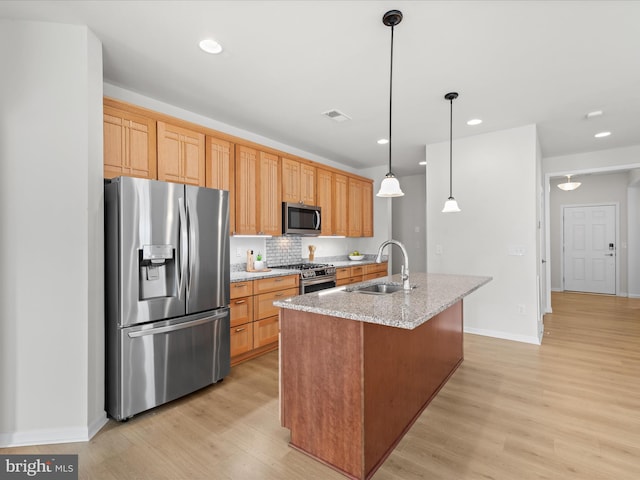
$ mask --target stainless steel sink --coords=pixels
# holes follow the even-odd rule
[[[357,287],[350,290],[352,292],[377,295],[389,294],[397,291],[401,291],[404,289],[401,284],[383,283],[359,287]]]

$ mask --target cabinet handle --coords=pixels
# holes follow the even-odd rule
[[[277,278],[273,280],[276,282],[280,282],[284,280],[281,278]]]
[[[246,284],[234,284],[234,288],[241,288],[246,287]]]
[[[235,301],[235,304],[237,305],[246,303],[246,300],[239,300]]]
[[[240,328],[236,328],[235,331],[236,333],[244,331],[246,328],[247,327],[242,327]]]
[[[285,295],[282,293],[278,293],[273,296],[277,297],[281,297]]]

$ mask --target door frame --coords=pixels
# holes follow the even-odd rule
[[[545,285],[547,304],[545,313],[552,313],[551,300],[551,279],[550,256],[551,249],[550,228],[550,202],[551,178],[563,177],[570,175],[597,174],[600,173],[611,173],[621,171],[631,170],[640,168],[640,163],[629,164],[585,169],[578,169],[554,171],[544,173],[544,186],[545,198],[544,202],[545,242],[545,250],[543,258],[547,261],[547,267],[545,272],[546,278],[546,285]]]
[[[565,261],[564,238],[564,216],[565,208],[580,208],[589,207],[610,206],[614,206],[614,214],[615,226],[614,230],[615,252],[615,289],[615,295],[620,295],[620,255],[618,254],[620,246],[619,244],[620,232],[620,206],[619,202],[597,202],[599,203],[587,204],[561,204],[560,207],[561,211],[562,227],[560,231],[560,249],[562,257],[560,264],[560,270],[562,281],[562,290],[566,292],[564,271]]]

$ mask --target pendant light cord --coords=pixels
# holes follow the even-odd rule
[[[389,174],[392,174],[391,168],[392,150],[392,95],[393,73],[393,61],[394,29],[394,25],[391,25],[391,44],[390,67],[390,83],[389,106],[389,171],[388,169]]]
[[[453,105],[453,99],[454,98],[450,99],[450,193],[449,198],[452,198],[452,124],[453,108],[452,103]]]

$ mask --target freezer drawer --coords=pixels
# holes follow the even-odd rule
[[[117,420],[123,420],[141,412],[183,396],[220,380],[228,374],[230,369],[230,329],[229,308],[217,310],[180,318],[176,320],[118,329],[110,332],[112,343],[108,348],[109,353],[107,379],[108,383],[107,412]]]

